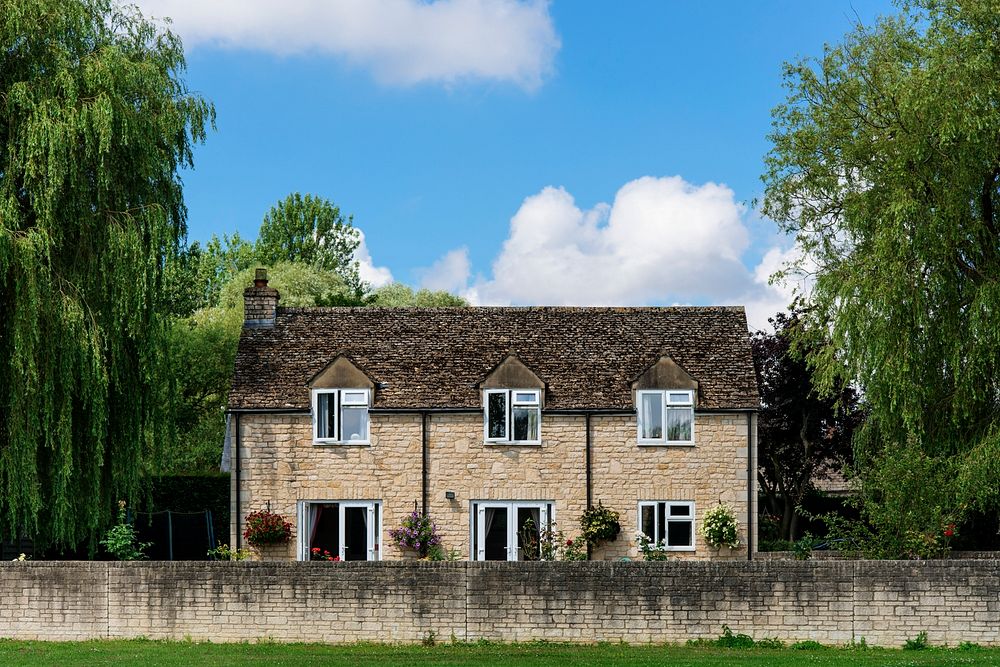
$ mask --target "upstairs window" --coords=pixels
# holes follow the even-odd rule
[[[636,392],[638,420],[638,443],[643,444],[673,444],[686,445],[693,444],[694,410],[693,391],[688,390],[668,391],[657,391],[644,390]]]
[[[490,442],[540,444],[540,392],[536,390],[504,390],[485,390],[484,395],[484,423],[485,441]]]
[[[639,523],[640,529],[658,549],[670,551],[695,551],[694,530],[695,515],[693,502],[650,501],[639,503]]]
[[[370,394],[369,389],[319,389],[313,391],[313,442],[326,444],[333,443],[367,444],[369,440],[369,417],[368,413]]]

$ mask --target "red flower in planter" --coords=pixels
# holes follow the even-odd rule
[[[948,524],[943,533],[945,537],[953,537],[955,533],[955,524]]]

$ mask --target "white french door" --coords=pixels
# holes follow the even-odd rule
[[[342,561],[372,561],[381,559],[380,541],[381,531],[381,503],[377,501],[301,501],[298,508],[299,542],[299,560],[311,560],[314,554],[325,559],[327,555],[338,558]]]
[[[546,502],[509,501],[479,501],[472,503],[473,526],[472,530],[474,559],[479,561],[496,560],[539,560],[541,556],[541,543],[550,524],[553,504]]]

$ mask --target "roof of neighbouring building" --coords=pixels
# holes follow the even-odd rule
[[[757,409],[759,400],[745,314],[743,307],[669,307],[613,308],[540,307],[372,308],[279,308],[274,328],[244,328],[240,339],[229,405],[231,409],[308,409],[311,401],[307,381],[342,353],[376,383],[374,408],[478,408],[482,405],[479,384],[501,362],[513,353],[546,384],[545,409],[633,409],[632,382],[666,354],[698,382],[699,409]]]

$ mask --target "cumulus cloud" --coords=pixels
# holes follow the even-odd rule
[[[797,251],[775,248],[765,254],[759,265],[750,270],[742,259],[750,243],[744,210],[728,187],[713,183],[694,185],[677,176],[661,178],[645,177],[629,182],[619,190],[612,204],[600,204],[584,211],[563,188],[548,187],[526,199],[511,220],[509,235],[493,264],[491,277],[480,278],[462,292],[473,304],[611,305],[684,304],[746,305],[751,328],[768,328],[767,318],[786,306],[791,299],[790,286],[769,286],[768,277]]]
[[[768,250],[753,271],[752,282],[741,303],[745,305],[750,326],[754,329],[771,330],[772,328],[766,320],[785,308],[798,296],[808,295],[813,283],[812,276],[807,272],[815,266],[807,260],[804,265],[807,273],[803,274],[790,273],[781,279],[771,282],[771,277],[779,271],[803,260],[803,252],[797,244],[785,249],[776,246]]]
[[[383,267],[375,266],[365,240],[364,233],[358,230],[360,235],[360,243],[354,254],[354,260],[358,262],[359,275],[362,280],[368,283],[373,288],[377,288],[393,282],[393,277],[389,267]]]
[[[696,299],[715,300],[734,293],[745,280],[746,271],[739,259],[748,244],[748,232],[741,220],[742,207],[735,202],[731,189],[712,183],[696,187],[679,177],[654,178],[644,177],[626,184],[618,192],[612,205],[602,204],[583,211],[565,189],[549,187],[526,199],[511,221],[510,234],[493,265],[491,279],[476,286],[477,295],[485,302],[500,302],[580,305],[666,303]]]
[[[460,293],[466,290],[469,281],[471,268],[467,248],[463,247],[448,252],[430,267],[423,269],[418,269],[416,273],[420,281],[420,287],[435,291],[440,290],[456,293]]]
[[[451,83],[464,80],[495,80],[509,82],[529,90],[537,88],[552,70],[554,56],[561,45],[545,0],[288,0],[280,3],[273,0],[136,0],[143,12],[158,18],[169,17],[188,47],[209,46],[258,50],[284,55],[306,52],[327,53],[370,70],[383,83],[408,85],[425,82]]]

